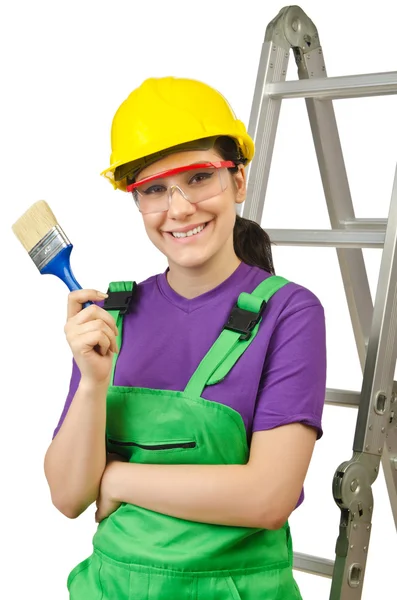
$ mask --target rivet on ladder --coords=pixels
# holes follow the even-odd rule
[[[358,486],[358,482],[356,479],[352,481],[350,487],[351,491],[354,492],[357,490]]]

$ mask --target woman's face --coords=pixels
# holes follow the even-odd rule
[[[174,190],[170,201],[168,210],[161,212],[142,214],[145,228],[150,240],[168,259],[168,263],[187,268],[199,267],[217,256],[223,256],[229,251],[234,256],[233,241],[233,230],[236,217],[235,203],[242,203],[245,199],[246,191],[245,172],[241,164],[237,173],[233,175],[227,169],[223,170],[222,176],[227,185],[225,189],[212,198],[193,204],[186,200],[178,190]],[[213,162],[223,160],[213,149],[203,151],[186,151],[173,154],[158,161],[147,167],[138,174],[137,181],[166,170],[202,162]],[[202,226],[203,230],[196,234],[184,237],[175,237],[172,233],[187,232]]]

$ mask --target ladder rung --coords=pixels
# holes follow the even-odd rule
[[[329,247],[352,248],[383,248],[385,237],[385,232],[381,230],[373,230],[367,229],[352,231],[343,229],[323,230],[307,230],[285,229],[266,229],[271,241],[272,242],[287,246],[318,246]]]
[[[329,404],[346,407],[358,407],[360,400],[360,393],[352,391],[346,390],[335,389],[327,388],[326,393],[326,398],[325,400],[326,404]]]
[[[299,553],[294,553],[294,557],[293,568],[297,570],[303,571],[312,574],[332,578],[334,566],[334,561],[315,556]]]
[[[387,72],[383,73],[365,74],[346,76],[317,78],[268,83],[265,89],[265,93],[273,99],[304,98],[338,99],[345,98],[363,97],[376,95],[377,96],[397,93],[397,72]]]
[[[387,218],[374,218],[370,219],[362,218],[356,218],[354,219],[341,221],[340,224],[347,229],[362,229],[382,231],[386,231],[387,222]]]

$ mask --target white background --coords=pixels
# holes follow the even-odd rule
[[[34,2],[14,0],[2,8],[1,179],[1,260],[3,276],[1,286],[2,339],[1,532],[2,559],[0,591],[1,599],[39,598],[43,600],[67,600],[66,577],[74,565],[91,553],[91,541],[95,528],[93,506],[77,520],[68,520],[52,506],[43,470],[43,459],[67,395],[72,357],[63,334],[67,289],[56,277],[42,277],[11,231],[11,225],[35,200],[46,199],[74,246],[71,265],[81,285],[106,291],[109,280],[123,279],[141,280],[166,268],[165,260],[146,239],[140,218],[129,196],[116,192],[98,173],[108,165],[110,127],[113,114],[125,97],[147,77],[171,75],[198,78],[216,87],[228,98],[239,118],[248,123],[260,52],[266,26],[284,5],[279,1],[161,1]],[[396,129],[397,97],[390,97],[337,101],[335,107],[357,217],[386,217],[397,158]],[[365,1],[307,0],[301,5],[318,27],[329,76],[396,70],[395,28],[397,9],[392,0]],[[262,227],[329,227],[325,204],[303,99],[283,102]],[[276,272],[312,289],[320,298],[326,310],[328,339],[328,387],[360,390],[361,375],[334,249],[274,248]],[[318,443],[306,486],[306,501],[291,519],[296,550],[333,559],[340,515],[331,494],[332,475],[339,463],[351,457],[356,410],[327,407],[324,414],[324,438]],[[374,485],[375,511],[363,598],[395,598],[396,536],[382,473]],[[296,573],[305,600],[328,599],[330,580]],[[365,251],[373,295],[376,287],[380,250]],[[291,56],[288,78],[296,78],[294,61]]]

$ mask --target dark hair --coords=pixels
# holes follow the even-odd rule
[[[239,259],[246,264],[259,267],[274,275],[275,273],[272,256],[270,236],[256,222],[236,215],[236,220],[233,235],[234,250]],[[235,140],[226,136],[220,136],[215,143],[214,148],[221,156],[225,160],[230,160],[236,164],[244,164],[248,161],[242,155]],[[237,172],[237,167],[233,167],[228,169],[232,174]]]

